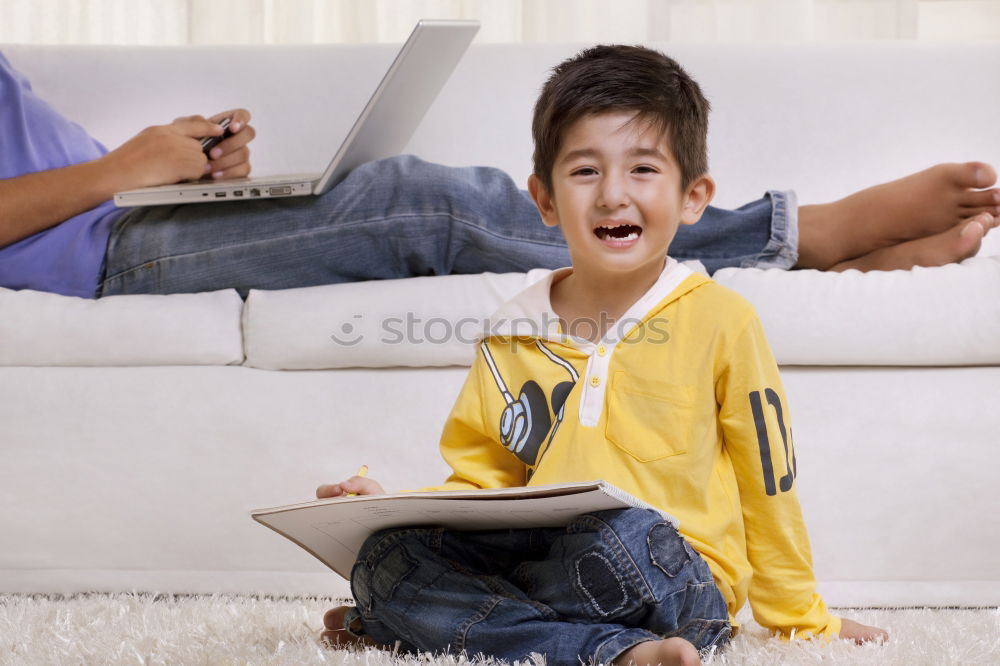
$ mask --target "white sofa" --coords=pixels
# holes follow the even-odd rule
[[[86,300],[0,289],[0,592],[69,592],[99,590],[344,594],[347,585],[298,548],[251,521],[250,509],[307,499],[317,484],[349,475],[363,462],[390,489],[434,483],[446,472],[436,449],[438,431],[464,376],[471,347],[446,329],[470,338],[474,323],[539,274],[434,277],[252,294],[244,305],[234,292]],[[773,342],[791,401],[802,500],[811,531],[816,569],[823,592],[834,605],[997,605],[1000,601],[997,445],[1000,441],[1000,234],[992,235],[978,258],[944,268],[870,274],[726,270],[714,276],[755,303]],[[802,202],[818,202],[943,161],[981,159],[1000,165],[1000,89],[993,85],[1000,45],[863,44],[859,45],[658,45],[679,58],[702,83],[714,106],[710,151],[722,205],[737,205],[769,188],[795,188]],[[320,169],[396,50],[390,46],[211,48],[165,49],[7,46],[3,50],[45,97],[109,145],[174,116],[246,106],[255,112],[257,173]],[[409,151],[448,164],[487,164],[504,167],[523,183],[530,165],[530,106],[547,69],[577,48],[571,44],[472,47],[410,144]],[[410,342],[397,343],[385,323],[410,315]],[[362,340],[350,347],[330,336],[348,331]]]

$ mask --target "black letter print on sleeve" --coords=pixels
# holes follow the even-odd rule
[[[776,495],[779,488],[781,492],[786,492],[791,489],[795,476],[794,449],[790,450],[790,434],[786,428],[783,417],[783,411],[779,396],[774,390],[767,388],[765,394],[767,402],[775,411],[779,428],[782,438],[786,468],[786,473],[778,482],[776,487],[772,462],[771,449],[760,391],[755,391],[748,394],[755,423],[766,494],[770,496]]]

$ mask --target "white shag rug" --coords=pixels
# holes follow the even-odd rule
[[[144,594],[88,595],[65,597],[0,595],[0,664],[22,666],[78,664],[113,665],[272,665],[305,666],[316,664],[382,666],[430,665],[443,666],[499,664],[492,660],[445,656],[407,657],[373,649],[353,651],[324,649],[317,641],[324,611],[341,602],[330,599],[280,599],[234,596],[159,596]],[[866,609],[839,612],[856,620],[886,628],[892,638],[884,645],[856,646],[846,641],[799,641],[788,643],[769,637],[761,627],[741,615],[744,628],[727,649],[707,659],[706,666],[765,666],[819,664],[889,666],[1000,665],[1000,609],[920,609],[884,610]],[[545,661],[538,659],[521,663],[539,666]]]

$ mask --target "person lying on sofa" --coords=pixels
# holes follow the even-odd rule
[[[453,470],[441,490],[513,487],[605,479],[649,505],[576,516],[567,527],[467,531],[412,525],[375,532],[363,545],[350,575],[355,607],[334,609],[324,617],[324,639],[393,646],[417,653],[483,655],[513,662],[540,654],[552,664],[698,665],[699,655],[727,644],[737,612],[748,600],[759,623],[784,637],[844,637],[859,642],[888,639],[885,631],[832,615],[817,592],[805,524],[799,504],[791,430],[781,378],[758,317],[743,298],[677,262],[666,253],[678,228],[698,222],[716,190],[707,168],[708,103],[698,86],[673,59],[644,47],[598,45],[558,65],[542,90],[534,111],[535,158],[529,188],[544,223],[566,237],[572,264],[523,291],[499,310],[496,321],[506,321],[480,344],[476,359],[442,432],[441,453]],[[358,476],[317,490],[318,497],[384,494],[379,482]],[[529,411],[531,426],[518,427],[518,406]]]
[[[116,191],[207,177],[221,179],[245,177],[251,172],[248,144],[255,136],[248,111],[240,109],[205,118],[196,115],[146,129],[111,152],[33,93],[28,81],[0,53],[0,287],[38,290],[90,298],[118,294],[194,292],[236,288],[244,297],[250,288],[279,289],[351,281],[456,273],[508,272],[567,265],[566,245],[556,230],[540,227],[532,200],[504,172],[490,168],[451,168],[404,156],[363,165],[325,196],[120,209],[109,201]],[[898,180],[869,188],[830,204],[797,206],[793,193],[774,191],[733,211],[708,207],[699,226],[681,228],[672,248],[676,259],[699,259],[710,272],[726,266],[874,270],[940,265],[973,256],[1000,206],[994,168],[982,162],[941,164]],[[198,138],[223,134],[218,120],[231,117],[233,135],[204,156]]]

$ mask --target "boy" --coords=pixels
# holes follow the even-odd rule
[[[657,512],[640,509],[600,512],[579,517],[568,528],[475,532],[412,528],[382,532],[366,541],[351,576],[357,608],[331,611],[325,621],[331,630],[343,627],[376,641],[422,651],[463,651],[513,660],[541,652],[550,663],[699,664],[699,652],[726,644],[735,613],[749,598],[758,622],[785,635],[885,639],[883,631],[831,616],[815,590],[809,546],[795,490],[796,466],[785,400],[778,371],[755,313],[744,300],[666,256],[678,225],[696,223],[715,192],[705,156],[709,105],[698,86],[671,58],[641,47],[599,46],[558,65],[539,97],[534,115],[534,172],[528,187],[546,225],[561,228],[573,262],[501,307],[494,321],[522,323],[491,328],[443,432],[441,451],[454,470],[442,489],[531,485],[602,478],[680,519],[680,533]],[[357,477],[316,491],[320,497],[384,492],[377,482]]]

